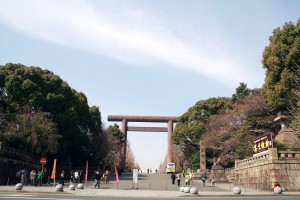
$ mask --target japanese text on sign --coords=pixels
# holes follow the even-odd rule
[[[271,134],[267,134],[257,139],[252,142],[253,150],[253,156],[254,156],[263,152],[267,151],[268,149],[273,147],[272,139]]]

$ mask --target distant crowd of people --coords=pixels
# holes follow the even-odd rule
[[[26,186],[29,184],[32,186],[36,186],[49,185],[50,183],[50,176],[48,168],[41,168],[40,170],[34,169],[32,169],[29,174],[26,168],[22,169],[20,169],[16,172],[15,179],[15,183],[22,183],[22,185]],[[110,180],[110,171],[108,170],[104,171],[101,176],[100,171],[101,170],[96,170],[94,175],[95,179],[95,182],[94,187],[99,189],[101,180],[104,184],[108,184]],[[70,176],[70,183],[83,183],[84,177],[84,173],[82,169],[78,169],[74,170],[71,170]],[[58,183],[63,185],[64,187],[66,175],[65,174],[65,170],[62,170],[56,178],[60,180],[59,181]]]
[[[152,173],[152,169],[150,168],[148,168],[147,171],[148,175],[150,173]],[[156,174],[157,174],[158,170],[156,168],[155,173]],[[141,170],[141,172],[142,172],[142,171]]]
[[[194,171],[187,172],[187,174],[184,170],[183,172],[179,173],[181,172],[175,172],[171,174],[171,178],[173,186],[175,184],[175,180],[177,181],[177,185],[180,186],[181,182],[181,178],[183,177],[185,181],[185,185],[190,185],[190,184],[194,177]],[[205,187],[205,181],[207,178],[207,176],[205,172],[201,175],[201,178],[203,182],[203,186]]]
[[[77,169],[75,170],[71,170],[70,177],[70,183],[83,183],[84,175],[83,170],[81,169]],[[60,180],[59,184],[63,185],[64,187],[65,179],[65,172],[63,169],[60,174]]]
[[[46,185],[50,185],[50,176],[48,168],[43,168],[39,170],[33,169],[29,172],[24,168],[20,169],[16,172],[15,183],[22,183],[22,185],[28,185],[28,181],[31,186]],[[180,172],[175,172],[171,174],[171,181],[174,186],[176,180],[178,187],[181,185],[181,180],[183,177],[186,185],[190,185],[194,178],[194,171],[187,172],[184,171]],[[99,169],[94,172],[95,183],[93,184],[94,188],[100,188],[100,184],[101,180],[104,184],[108,184],[110,180],[110,170],[103,171],[102,176]],[[82,169],[78,169],[74,170],[71,170],[70,179],[70,183],[82,183],[84,178],[84,174]],[[59,184],[64,185],[65,181],[65,172],[63,169],[59,175]],[[202,186],[205,187],[206,185],[207,176],[206,172],[203,172],[200,177],[202,182]],[[282,186],[277,182],[276,181],[273,188]],[[147,169],[147,173],[152,173],[153,170]],[[154,171],[157,173],[157,170]],[[29,177],[29,182],[28,180]]]
[[[26,186],[28,185],[28,182],[30,182],[30,185],[34,186],[41,185],[46,185],[50,184],[49,176],[49,172],[47,168],[42,169],[38,171],[39,170],[33,169],[31,170],[29,174],[27,170],[28,169],[22,168],[24,169],[19,169],[16,173],[15,179],[15,183],[21,183]]]

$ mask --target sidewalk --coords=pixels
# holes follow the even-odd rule
[[[38,187],[26,186],[20,191],[21,190],[16,190],[14,186],[0,186],[0,192],[10,192],[31,193],[47,193],[49,194],[54,193],[66,195],[90,196],[103,196],[124,197],[173,197],[180,196],[184,193],[177,191],[164,191],[142,190],[133,190],[113,189],[97,189],[87,188],[83,189],[69,190],[69,188],[65,186],[63,192],[57,192],[54,187],[49,187],[51,186],[45,187]]]
[[[229,191],[230,186],[227,184],[217,183],[215,187],[211,187],[199,188],[198,195],[195,195],[178,191],[153,190],[135,189],[108,189],[102,188],[98,189],[94,189],[90,187],[83,189],[69,190],[68,185],[65,185],[63,192],[57,192],[54,186],[46,186],[38,187],[28,186],[24,186],[21,191],[16,190],[14,186],[0,186],[0,192],[9,192],[32,193],[56,193],[64,195],[92,196],[101,196],[124,197],[171,197],[194,196],[205,197],[205,196],[209,197],[230,196],[235,196],[232,191]],[[241,187],[242,191],[241,195],[246,196],[274,196],[273,192],[269,191],[262,191],[246,189],[246,190]],[[300,196],[300,192],[286,192],[281,196]],[[227,191],[224,189],[228,189]]]

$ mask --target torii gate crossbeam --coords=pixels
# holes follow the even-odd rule
[[[113,121],[122,122],[122,127],[121,129],[124,134],[124,144],[123,155],[121,164],[123,169],[125,168],[126,160],[127,137],[127,131],[132,131],[151,132],[167,132],[168,134],[168,147],[167,158],[167,162],[172,162],[173,160],[174,146],[172,140],[173,124],[177,122],[179,117],[154,116],[138,116],[116,115],[108,115],[108,121]],[[149,122],[164,123],[168,123],[168,127],[167,128],[163,127],[133,127],[135,126],[128,127],[128,122]]]

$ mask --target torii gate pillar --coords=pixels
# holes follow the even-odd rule
[[[131,131],[152,132],[167,132],[168,147],[167,156],[167,162],[173,162],[174,146],[172,139],[173,126],[177,121],[178,117],[172,117],[150,116],[127,116],[113,115],[109,115],[108,117],[108,121],[117,121],[122,122],[121,132],[122,131],[124,135],[124,145],[122,153],[121,167],[124,169],[126,165],[126,160],[127,138],[127,131]],[[168,127],[167,128],[163,127],[128,127],[128,122],[158,122],[167,123]]]
[[[172,141],[173,124],[173,123],[172,119],[171,121],[170,119],[168,122],[168,131],[167,135],[168,134],[167,138],[168,144],[167,161],[167,163],[171,162],[173,161],[174,149],[174,145]]]
[[[122,160],[121,162],[122,168],[125,168],[126,164],[126,157],[127,141],[127,129],[128,131],[127,125],[127,121],[128,120],[124,119],[122,121],[122,127],[121,131],[123,132],[124,136],[124,144],[123,151]]]

